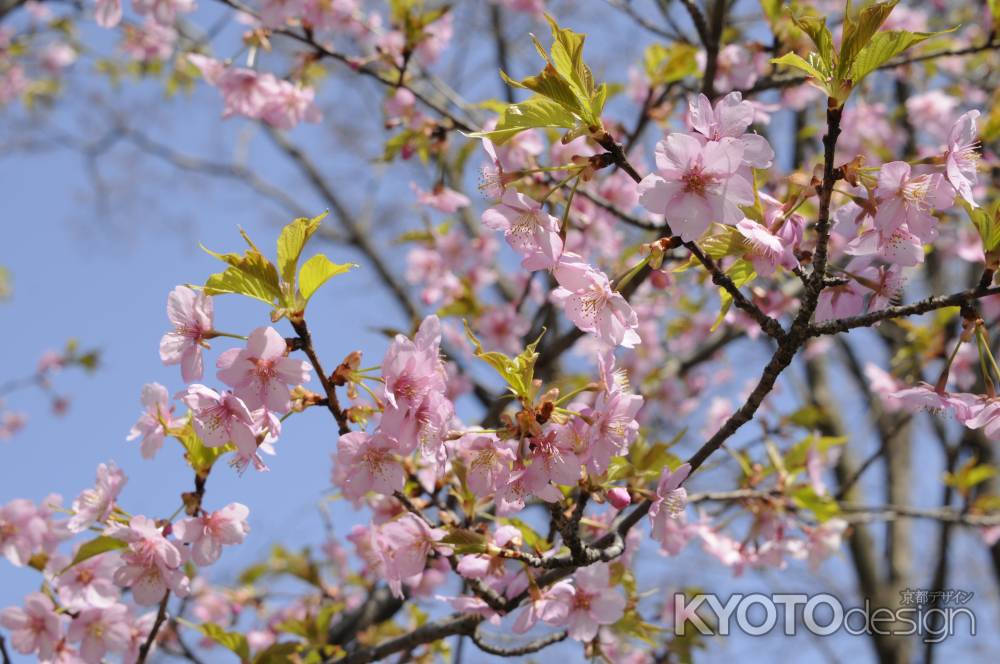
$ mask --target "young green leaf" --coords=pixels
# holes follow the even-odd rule
[[[202,247],[209,254],[230,265],[224,272],[211,275],[205,283],[204,290],[207,295],[230,294],[241,294],[261,301],[273,306],[281,299],[281,292],[278,273],[275,267],[257,248],[242,229],[241,234],[249,246],[243,255],[233,253],[219,254]]]
[[[549,54],[533,35],[533,43],[546,64],[541,73],[516,81],[501,70],[501,77],[510,86],[532,90],[537,96],[522,103],[508,105],[495,129],[489,132],[476,132],[469,135],[475,138],[487,138],[500,145],[520,132],[530,128],[559,127],[570,129],[569,135],[581,135],[588,132],[602,130],[601,115],[608,93],[607,85],[595,85],[591,69],[584,63],[582,54],[585,36],[561,27],[548,15],[553,41]]]
[[[796,26],[808,35],[816,47],[818,55],[828,68],[834,68],[837,64],[837,58],[833,48],[833,39],[824,17],[808,16],[791,17]]]
[[[885,2],[878,2],[862,9],[857,17],[851,16],[849,10],[845,17],[843,27],[843,37],[836,74],[839,79],[847,78],[856,57],[878,31],[900,0],[890,0]]]
[[[341,264],[332,263],[324,254],[317,254],[303,264],[299,273],[299,288],[304,301],[303,306],[324,283],[334,276],[345,273],[358,266],[349,263]]]
[[[206,623],[199,625],[193,625],[193,627],[209,638],[236,654],[240,658],[241,662],[250,662],[250,654],[248,641],[244,635],[236,632],[228,632],[216,624],[210,623]]]
[[[496,144],[501,145],[522,131],[533,128],[556,127],[571,129],[576,126],[577,121],[573,114],[560,104],[545,97],[536,96],[523,102],[508,105],[494,130],[486,132],[475,132],[468,135],[474,138],[487,138]]]
[[[106,552],[121,549],[127,547],[127,543],[119,539],[102,535],[86,542],[80,546],[70,564],[60,571],[60,574],[80,563],[91,558]]]
[[[876,33],[858,53],[853,62],[850,71],[850,83],[854,86],[858,85],[867,75],[912,46],[933,37],[950,32],[955,29],[950,30],[933,32],[888,31]]]
[[[456,528],[443,537],[440,542],[448,545],[453,549],[455,553],[460,555],[480,553],[486,551],[487,545],[487,539],[484,535],[468,529]]]
[[[739,288],[752,281],[757,276],[752,264],[748,260],[741,259],[732,264],[725,272],[733,282],[736,287]],[[716,320],[711,327],[711,331],[715,331],[724,319],[732,304],[733,298],[725,288],[719,288],[721,303],[721,308]]]
[[[667,46],[662,44],[654,44],[648,47],[644,54],[644,65],[646,74],[652,85],[663,85],[682,80],[695,74],[698,70],[697,57],[697,48],[690,44],[678,43]]]
[[[278,265],[282,281],[294,292],[294,282],[298,261],[305,246],[309,239],[319,228],[323,220],[328,215],[327,211],[311,219],[305,218],[297,218],[282,229],[277,242],[277,249]]]
[[[817,84],[825,90],[829,91],[829,76],[816,67],[813,63],[804,59],[796,53],[787,53],[780,57],[771,59],[772,64],[792,67],[801,71],[816,80]]]

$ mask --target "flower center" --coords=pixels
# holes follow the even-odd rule
[[[705,173],[700,165],[693,167],[682,176],[681,180],[684,186],[684,192],[700,196],[704,196],[708,187],[715,181],[709,174]]]

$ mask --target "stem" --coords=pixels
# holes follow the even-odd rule
[[[213,330],[204,335],[204,339],[210,339],[219,337],[223,337],[236,339],[245,341],[249,338],[246,336],[233,333],[224,332]]]
[[[327,396],[327,406],[337,422],[339,427],[339,433],[343,435],[349,433],[351,429],[345,412],[341,409],[335,387],[323,369],[320,361],[315,351],[307,323],[303,320],[291,321],[293,327],[302,342],[302,348],[321,381]]]
[[[136,664],[144,664],[151,649],[156,636],[166,618],[166,607],[171,593],[168,589],[160,603],[156,618],[151,630],[146,640],[140,648]]]

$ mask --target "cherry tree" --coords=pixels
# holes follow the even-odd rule
[[[232,656],[243,662],[480,661],[481,656],[520,657],[547,650],[602,662],[691,662],[715,643],[683,625],[657,575],[694,550],[702,555],[675,593],[697,593],[708,565],[737,575],[776,572],[819,578],[831,558],[847,560],[847,573],[827,581],[886,610],[900,608],[902,590],[950,588],[960,533],[969,533],[1000,584],[1000,521],[993,442],[1000,434],[995,322],[1000,315],[1000,209],[992,179],[1000,119],[995,88],[997,3],[595,1],[586,9],[537,0],[476,3],[334,0],[109,0],[65,4],[0,0],[0,101],[17,150],[50,143],[87,155],[97,193],[105,187],[98,165],[118,144],[191,177],[237,184],[282,212],[270,238],[236,229],[215,273],[189,274],[168,294],[158,360],[177,371],[174,383],[137,385],[138,411],[123,454],[184,457],[192,488],[157,513],[133,513],[127,475],[104,453],[92,485],[70,500],[13,498],[0,506],[0,552],[8,563],[38,577],[39,589],[0,611],[0,657],[19,653],[50,663]],[[328,416],[329,443],[316,460],[331,467],[329,493],[357,510],[342,536],[299,551],[282,546],[223,585],[210,581],[230,550],[254,538],[249,500],[211,490],[220,473],[283,473],[274,445],[293,438],[303,412]],[[211,99],[216,123],[246,123],[309,193],[300,197],[252,163],[191,154],[155,137],[155,122],[107,106],[105,133],[67,133],[55,118],[67,95],[91,79],[94,85],[154,86],[180,115],[197,99]],[[401,313],[376,358],[353,348],[319,348],[309,321],[330,281],[386,290]],[[399,177],[408,208],[389,207],[391,238],[343,193],[379,171]],[[932,661],[938,643],[873,631],[866,642],[878,662]],[[214,311],[219,298],[252,300],[260,319],[248,329],[236,329]],[[461,39],[488,40],[492,61],[463,86]],[[71,347],[12,385],[39,384],[57,365],[93,366],[96,357]],[[334,132],[346,173],[333,173],[308,126]],[[925,564],[914,562],[915,522],[931,524]],[[611,13],[634,34],[603,29],[586,11]],[[0,437],[17,433],[17,413],[4,411]],[[375,165],[352,145],[377,144]],[[917,460],[917,446],[935,448],[935,461]],[[372,94],[343,95],[370,82]]]

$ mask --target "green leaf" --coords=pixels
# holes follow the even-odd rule
[[[517,82],[501,70],[501,77],[508,85],[533,91],[539,95],[555,102],[571,113],[582,117],[586,112],[577,93],[569,82],[558,73],[551,64],[547,66],[537,75],[527,77]]]
[[[500,146],[522,131],[533,128],[550,127],[558,127],[572,129],[578,124],[574,115],[563,106],[556,102],[541,96],[537,96],[523,102],[508,105],[493,131],[485,132],[475,132],[468,135],[474,138],[486,138]]]
[[[770,59],[772,64],[792,67],[798,69],[814,79],[819,83],[821,87],[827,88],[828,82],[828,76],[822,72],[813,64],[807,61],[795,53],[788,53],[778,58]]]
[[[933,37],[950,32],[955,28],[950,30],[934,32],[887,31],[876,33],[860,51],[852,63],[850,76],[851,82],[856,87],[867,75],[912,46]]]
[[[10,298],[13,292],[13,284],[12,286],[13,279],[11,273],[7,268],[0,266],[0,300],[5,300]]]
[[[301,643],[287,641],[275,643],[259,653],[253,660],[254,664],[284,664],[287,662],[294,661],[291,656],[299,652],[303,647]]]
[[[228,632],[216,624],[210,623],[206,623],[199,625],[194,625],[195,628],[207,637],[233,652],[238,656],[242,662],[248,662],[250,658],[249,645],[246,637],[242,634],[234,632]]]
[[[75,565],[96,556],[109,551],[117,550],[128,547],[127,543],[119,539],[103,535],[101,535],[81,545],[73,559],[60,573],[61,574]]]
[[[1000,201],[994,202],[989,209],[980,208],[974,208],[961,197],[956,197],[957,202],[962,205],[977,231],[983,243],[984,252],[988,253],[1000,246]]]
[[[305,246],[309,239],[318,229],[328,213],[325,212],[311,219],[305,218],[297,218],[282,229],[277,242],[277,249],[278,265],[282,281],[291,287],[289,292],[294,292],[294,282],[298,261]]]
[[[988,464],[980,464],[976,458],[972,457],[953,473],[944,473],[944,483],[959,490],[963,495],[967,495],[970,489],[998,475],[998,469]]]
[[[646,73],[652,85],[663,85],[678,81],[693,75],[698,71],[697,57],[697,49],[694,45],[675,42],[668,46],[661,44],[654,44],[648,47],[644,54],[644,65]]]
[[[236,450],[235,445],[231,442],[221,446],[211,447],[205,445],[196,432],[189,418],[183,429],[171,431],[171,435],[177,439],[184,447],[186,451],[185,458],[196,473],[207,473],[218,459],[228,452]]]
[[[439,541],[443,544],[447,544],[453,549],[455,553],[460,555],[482,553],[486,551],[487,547],[487,540],[486,536],[468,529],[457,528],[452,530]]]
[[[491,132],[477,132],[469,135],[478,138],[488,138],[500,145],[524,129],[547,127],[561,127],[573,130],[574,136],[603,129],[601,114],[608,95],[608,86],[595,84],[591,70],[583,61],[582,53],[585,37],[570,30],[561,28],[551,17],[546,16],[551,26],[553,43],[549,54],[533,35],[533,43],[546,64],[539,74],[516,81],[501,70],[501,77],[509,85],[534,91],[538,96],[527,101],[507,106],[495,130]]]
[[[891,0],[884,2],[878,2],[862,9],[856,18],[848,14],[844,19],[842,44],[840,50],[837,72],[838,78],[843,79],[848,75],[857,55],[868,43],[883,24],[900,0]]]
[[[832,36],[827,26],[825,18],[814,16],[793,17],[793,21],[797,27],[806,33],[813,42],[817,49],[818,55],[829,68],[833,68],[836,64],[836,57],[833,50],[833,41]]]
[[[744,258],[735,262],[726,270],[726,274],[730,277],[736,287],[739,288],[755,279],[757,275],[751,263]],[[724,319],[732,304],[733,298],[726,289],[720,287],[719,291],[721,302],[721,308],[716,320],[710,330],[715,331]]]
[[[495,369],[500,376],[506,381],[510,390],[519,397],[530,399],[534,388],[533,384],[533,377],[534,365],[538,356],[536,348],[544,333],[544,329],[537,339],[531,343],[517,356],[512,358],[502,353],[494,351],[488,352],[484,350],[480,341],[475,336],[469,326],[467,321],[463,321],[465,326],[466,334],[475,347],[474,353],[476,357],[484,361]]]
[[[521,519],[514,517],[508,517],[500,519],[502,523],[514,526],[520,530],[522,537],[525,546],[536,551],[546,551],[551,549],[552,545],[544,536],[536,531],[529,525]]]
[[[241,230],[241,234],[249,245],[249,249],[242,255],[232,253],[218,254],[203,247],[206,252],[231,266],[223,272],[211,275],[205,283],[204,290],[207,295],[230,294],[241,294],[261,301],[275,307],[281,298],[281,292],[278,273],[275,267],[254,245],[245,232]]]
[[[820,522],[826,521],[840,513],[839,505],[833,497],[826,495],[821,496],[817,494],[811,485],[807,484],[800,486],[793,491],[791,495],[794,504],[801,509],[806,509],[812,512]]]
[[[317,254],[304,263],[299,273],[299,287],[303,298],[306,304],[316,291],[327,281],[334,276],[348,272],[357,265],[349,263],[341,264],[332,263],[324,254]]]

